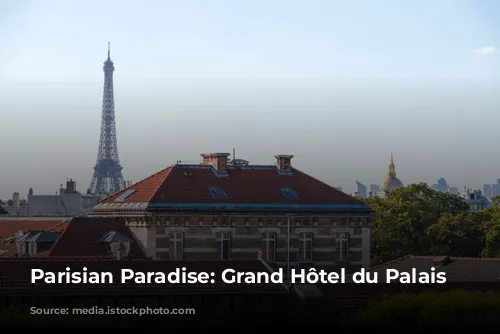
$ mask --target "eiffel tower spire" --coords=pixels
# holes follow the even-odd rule
[[[104,76],[104,87],[100,138],[97,159],[91,184],[88,193],[109,195],[119,191],[123,188],[125,183],[122,174],[122,167],[120,163],[118,152],[116,132],[115,117],[114,90],[113,83],[114,64],[111,60],[110,53],[110,44],[108,41],[108,57],[103,66]]]

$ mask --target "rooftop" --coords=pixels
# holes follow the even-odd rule
[[[131,257],[136,259],[145,258],[145,254],[131,232],[122,220],[114,218],[102,218],[76,217],[71,219],[67,227],[59,239],[54,245],[47,255],[51,257],[56,256],[99,256],[104,257],[109,255],[109,251],[105,240],[101,240],[104,234],[113,236],[106,242],[115,242],[114,236],[124,237],[131,241],[130,248]]]
[[[95,257],[110,258],[109,243],[126,241],[130,243],[130,254],[133,259],[145,259],[146,257],[140,245],[123,221],[116,218],[105,218],[75,217],[65,221],[33,220],[14,220],[10,221],[4,220],[0,221],[0,240],[3,247],[0,251],[0,257],[10,257],[17,256],[18,250],[16,242],[34,242],[48,244],[43,247],[38,247],[39,251],[33,257],[48,257],[52,258],[61,256],[70,257]],[[17,232],[23,231],[22,236]]]
[[[42,233],[44,238],[50,238],[57,234],[59,235],[67,227],[69,220],[57,219],[30,219],[0,219],[0,256],[17,256],[17,248],[13,238],[18,231],[29,231],[32,238],[33,237],[42,237]]]
[[[287,169],[283,170],[277,165],[224,165],[222,171],[220,166],[206,163],[198,165],[175,164],[107,198],[93,209],[95,213],[114,210],[160,210],[164,211],[173,210],[177,211],[181,210],[226,211],[278,211],[287,212],[308,211],[312,212],[325,211],[360,211],[365,212],[370,210],[362,202],[328,185],[309,175],[287,165]],[[281,155],[276,158],[291,159],[291,156]]]

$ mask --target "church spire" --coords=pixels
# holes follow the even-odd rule
[[[396,173],[394,161],[393,156],[393,152],[391,152],[391,162],[390,160],[388,175],[391,177],[396,177]]]

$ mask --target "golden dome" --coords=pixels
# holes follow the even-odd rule
[[[395,166],[393,159],[393,155],[391,152],[391,161],[389,165],[389,168],[388,175],[384,181],[383,182],[380,189],[382,191],[390,192],[398,188],[404,187],[404,185],[401,180],[400,180],[396,177],[396,173]]]

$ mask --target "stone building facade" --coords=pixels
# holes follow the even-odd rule
[[[180,260],[253,260],[260,255],[267,263],[279,267],[333,269],[340,267],[370,267],[370,220],[372,216],[370,209],[358,200],[291,167],[292,155],[277,155],[275,165],[266,166],[245,164],[231,164],[227,159],[229,153],[202,154],[203,160],[200,165],[174,165],[106,199],[93,209],[93,215],[122,217],[143,248],[147,256],[155,259]]]

